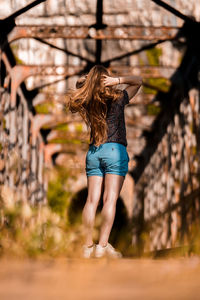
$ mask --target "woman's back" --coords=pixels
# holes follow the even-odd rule
[[[107,101],[107,113],[106,117],[107,129],[107,138],[106,142],[113,142],[122,144],[127,147],[126,131],[124,113],[124,109],[125,105],[129,103],[129,98],[127,93],[126,90],[123,90],[123,93],[117,101]]]

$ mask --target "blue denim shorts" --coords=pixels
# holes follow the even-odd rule
[[[117,143],[104,143],[97,147],[93,145],[90,145],[86,157],[86,172],[87,176],[102,176],[102,177],[106,174],[114,174],[122,176],[124,176],[124,178],[128,171],[128,167],[129,157],[125,146],[121,144]]]

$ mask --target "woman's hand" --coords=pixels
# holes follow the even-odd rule
[[[119,78],[107,76],[108,75],[104,75],[102,76],[103,78],[103,82],[105,86],[111,86],[119,84]]]

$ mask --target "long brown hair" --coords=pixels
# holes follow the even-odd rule
[[[122,91],[111,87],[107,87],[103,85],[102,79],[104,74],[109,76],[108,70],[104,67],[100,65],[95,65],[89,72],[86,76],[80,87],[74,90],[69,90],[66,95],[66,105],[72,113],[78,112],[91,130],[91,142],[98,146],[106,141],[107,137],[107,127],[106,118],[108,107],[108,101],[115,101],[122,95]]]

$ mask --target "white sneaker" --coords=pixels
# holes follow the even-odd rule
[[[88,258],[92,257],[94,250],[94,245],[91,247],[86,246],[88,245],[83,245],[82,248],[82,254],[83,258]]]
[[[114,247],[111,244],[107,243],[108,244],[104,247],[98,244],[96,245],[95,250],[94,256],[97,258],[103,257],[106,256],[114,258],[121,258],[122,256],[122,254],[120,252],[116,251]]]

